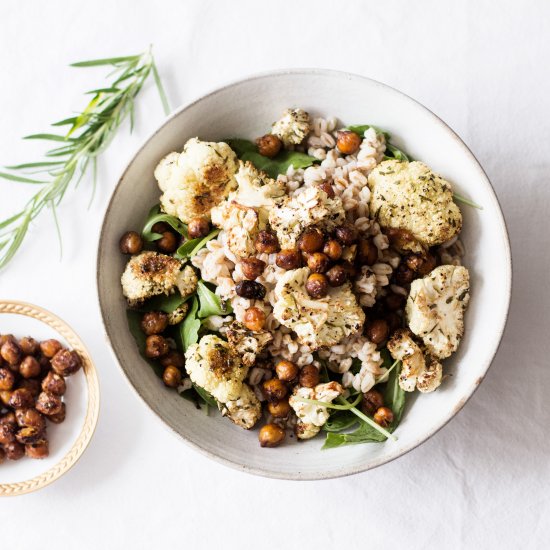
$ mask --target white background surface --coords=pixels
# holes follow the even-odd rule
[[[212,88],[254,72],[285,67],[325,67],[356,72],[387,83],[416,98],[450,124],[473,150],[490,177],[501,201],[511,235],[515,281],[510,318],[502,346],[483,385],[456,419],[420,448],[380,469],[340,480],[300,483],[262,479],[235,472],[196,454],[171,435],[134,396],[115,365],[103,339],[95,288],[95,250],[102,216],[114,184],[130,155],[163,118],[159,100],[151,86],[139,97],[134,135],[123,129],[100,161],[100,184],[93,206],[87,211],[87,180],[78,193],[69,192],[60,213],[65,251],[61,262],[50,213],[45,213],[36,224],[16,259],[0,275],[0,297],[31,301],[54,311],[72,325],[92,351],[102,382],[102,413],[96,435],[84,457],[66,476],[42,492],[0,502],[0,533],[5,548],[170,548],[185,546],[191,548],[327,548],[331,545],[380,548],[547,548],[550,544],[550,452],[548,391],[550,387],[550,298],[549,294],[550,124],[550,5],[546,1],[394,2],[198,1],[1,1],[0,6],[0,165],[36,160],[42,145],[20,141],[19,136],[40,131],[82,106],[82,92],[100,85],[104,71],[68,68],[71,61],[137,52],[152,43],[172,107],[189,101]],[[22,185],[0,183],[0,215],[2,219],[22,205],[30,190]]]

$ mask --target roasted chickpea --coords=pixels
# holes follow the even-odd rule
[[[345,130],[343,131],[339,131],[337,135],[337,147],[342,154],[349,155],[354,154],[359,148],[361,144],[362,140],[360,136],[354,132]]]
[[[331,287],[337,287],[341,286],[347,282],[348,278],[348,274],[345,268],[341,265],[335,265],[326,272],[326,276],[328,283]]]
[[[373,418],[376,423],[385,428],[386,428],[393,422],[394,416],[393,412],[387,407],[379,407],[375,414]]]
[[[266,318],[265,312],[256,307],[252,307],[247,309],[244,315],[243,323],[249,330],[254,331],[258,331],[262,330],[265,324]]]
[[[19,382],[17,389],[24,388],[28,390],[35,399],[41,392],[41,384],[39,379],[34,378],[32,379],[24,379]]]
[[[9,460],[19,460],[24,456],[25,452],[25,447],[18,442],[14,440],[14,441],[4,445],[4,449],[6,456]]]
[[[39,375],[41,371],[40,363],[32,356],[28,356],[24,358],[19,367],[19,371],[21,375],[25,378],[33,378]]]
[[[47,416],[59,413],[62,408],[62,402],[60,397],[46,392],[42,392],[37,398],[35,407],[37,411]]]
[[[11,390],[0,390],[0,400],[4,405],[8,406],[10,400],[13,393]]]
[[[130,231],[123,234],[119,242],[119,246],[121,253],[125,254],[129,254],[133,255],[138,254],[142,251],[143,247],[143,240],[140,234],[134,231]]]
[[[2,335],[0,335],[0,347],[2,347],[7,341],[11,341],[17,343],[17,341],[13,334],[4,334]]]
[[[43,459],[49,456],[49,446],[47,440],[43,440],[35,444],[30,444],[25,446],[24,451],[26,456],[33,459]]]
[[[389,326],[390,332],[390,334],[394,331],[402,326],[402,321],[400,317],[394,312],[388,312],[384,317]]]
[[[183,355],[179,352],[174,350],[170,350],[167,354],[163,355],[159,360],[160,364],[164,367],[173,366],[179,369],[183,369],[185,364],[185,360]]]
[[[330,198],[334,198],[335,196],[335,192],[333,187],[329,180],[327,180],[319,184],[319,188],[323,190],[328,196]]]
[[[238,296],[249,299],[255,299],[262,300],[265,296],[266,292],[266,288],[262,284],[255,281],[244,280],[237,283],[235,287],[235,291]]]
[[[339,260],[341,258],[343,251],[343,247],[338,241],[334,239],[330,239],[324,244],[323,252],[330,260],[335,261]]]
[[[398,285],[408,285],[414,280],[415,276],[414,272],[404,263],[400,263],[394,273],[394,278]]]
[[[282,147],[282,143],[278,136],[271,134],[267,134],[255,140],[260,154],[269,158],[273,158],[278,154]]]
[[[277,252],[279,249],[279,245],[278,240],[275,234],[265,230],[261,230],[258,234],[255,241],[255,248],[258,253],[262,253],[271,254]]]
[[[24,337],[19,340],[19,345],[24,355],[35,355],[39,352],[39,347],[38,342],[34,339],[30,337]]]
[[[308,267],[312,272],[317,273],[323,273],[327,271],[330,262],[328,257],[323,253],[317,252],[312,254],[308,257],[307,262]]]
[[[178,248],[178,244],[179,238],[171,231],[167,231],[162,233],[162,237],[155,241],[155,245],[158,251],[165,254],[170,254],[174,252]]]
[[[43,380],[41,386],[43,391],[49,393],[60,396],[64,395],[66,388],[66,383],[64,377],[52,371],[50,371]]]
[[[174,366],[169,366],[165,368],[163,375],[163,381],[165,385],[169,387],[176,388],[180,385],[182,378],[182,374],[180,370]]]
[[[51,365],[54,372],[65,377],[72,375],[80,369],[82,365],[82,361],[80,356],[76,351],[64,349],[59,351],[51,360]]]
[[[314,228],[310,228],[305,230],[300,237],[298,241],[298,245],[299,249],[310,254],[318,251],[322,249],[324,244],[324,237],[322,232],[318,229]]]
[[[52,422],[56,424],[61,424],[59,423],[65,422],[64,421],[66,417],[66,406],[64,402],[62,402],[61,405],[61,410],[57,413],[50,415],[49,415],[48,419]]]
[[[43,431],[35,427],[24,427],[19,430],[16,434],[16,438],[18,442],[24,445],[29,444],[36,443],[43,439]]]
[[[15,434],[17,431],[17,426],[6,424],[0,424],[0,445],[6,445],[14,441],[15,441]]]
[[[313,388],[320,383],[320,377],[319,370],[314,365],[311,364],[303,366],[301,370],[299,376],[299,385],[303,387]]]
[[[170,225],[168,223],[164,222],[156,222],[151,228],[152,233],[162,234],[167,231],[169,231],[172,229]]]
[[[406,299],[403,295],[391,292],[384,298],[384,302],[387,308],[392,311],[396,311],[402,308]]]
[[[7,425],[11,426],[15,428],[18,425],[15,412],[14,411],[10,411],[5,413],[0,417],[0,425]]]
[[[8,405],[14,409],[23,408],[31,408],[34,404],[34,398],[32,394],[28,389],[24,388],[14,390],[9,398]]]
[[[276,265],[281,268],[287,270],[297,269],[301,266],[302,258],[300,252],[296,249],[286,249],[279,252],[276,257]]]
[[[378,409],[384,405],[384,400],[382,395],[378,390],[372,389],[367,392],[363,394],[361,405],[361,409],[366,415],[373,416]]]
[[[15,383],[15,377],[14,373],[10,370],[6,368],[0,368],[0,390],[11,390]]]
[[[283,418],[287,417],[290,412],[291,408],[288,399],[278,401],[270,402],[269,401],[267,407],[269,412],[273,417],[278,418]]]
[[[15,416],[16,420],[19,427],[34,427],[40,430],[44,430],[46,426],[45,420],[41,413],[34,408],[27,408],[23,409],[16,409]]]
[[[265,262],[257,258],[245,258],[241,260],[241,267],[243,274],[246,279],[253,280],[260,276],[263,273],[266,266]]]
[[[9,340],[4,343],[0,349],[0,355],[9,365],[13,366],[18,364],[21,358],[22,353],[20,348],[18,344],[15,340]]]
[[[342,244],[346,246],[350,246],[357,241],[357,231],[353,225],[349,224],[345,224],[340,226],[335,229],[335,236],[338,241]]]
[[[285,438],[285,432],[282,428],[275,424],[271,423],[272,424],[267,424],[262,427],[259,432],[259,439],[261,447],[275,447],[279,445]]]
[[[284,382],[290,382],[296,379],[300,371],[298,367],[293,363],[287,360],[281,360],[276,364],[275,369],[276,374],[279,379]]]
[[[146,338],[145,354],[147,358],[158,358],[168,353],[169,349],[169,345],[166,339],[159,335],[151,335]]]
[[[44,341],[40,343],[40,349],[42,353],[45,357],[49,359],[53,358],[55,354],[63,348],[63,347],[59,341],[55,339],[50,339]]]
[[[279,401],[285,398],[287,394],[288,390],[286,386],[280,379],[276,378],[272,378],[263,382],[262,387],[268,401]]]
[[[40,353],[37,357],[37,359],[40,365],[41,369],[41,376],[45,376],[51,369],[51,364],[50,359],[46,357]]]
[[[210,224],[208,220],[204,218],[200,217],[195,217],[189,221],[188,226],[188,234],[190,239],[200,238],[208,235],[210,231]]]
[[[381,344],[383,342],[388,338],[389,334],[389,326],[386,320],[382,319],[376,319],[366,324],[365,334],[370,341],[377,345]]]
[[[155,334],[160,334],[167,328],[169,319],[168,315],[166,313],[159,311],[151,311],[144,314],[141,321],[141,328],[144,333],[149,336]]]
[[[361,265],[367,265],[371,266],[377,262],[378,256],[378,251],[372,239],[367,239],[363,238],[358,241],[357,257]]]
[[[305,287],[308,294],[312,297],[317,299],[322,298],[326,296],[328,292],[329,285],[327,277],[323,274],[319,273],[313,273],[307,279]]]

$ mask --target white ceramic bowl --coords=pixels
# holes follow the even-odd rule
[[[481,382],[495,354],[503,332],[509,305],[511,285],[511,259],[506,227],[496,196],[482,168],[460,138],[436,116],[414,100],[391,88],[366,78],[341,72],[318,70],[289,70],[256,76],[218,89],[176,112],[146,141],[125,170],[114,192],[104,220],[98,254],[98,291],[106,331],[117,359],[126,377],[141,398],[156,415],[185,441],[208,456],[240,470],[272,477],[292,479],[321,479],[353,474],[378,466],[398,457],[427,440],[459,411]],[[174,392],[166,390],[150,368],[141,358],[126,324],[125,305],[118,282],[126,260],[118,251],[118,239],[124,231],[141,228],[150,206],[158,201],[159,193],[153,175],[156,164],[168,152],[181,150],[186,140],[197,135],[204,140],[219,140],[230,137],[254,138],[265,133],[284,109],[291,106],[300,106],[315,116],[336,116],[344,124],[373,124],[390,131],[395,144],[426,163],[453,183],[456,191],[484,206],[482,211],[463,206],[464,226],[462,236],[467,252],[465,262],[471,273],[472,297],[466,319],[466,333],[459,350],[445,365],[445,372],[451,375],[436,393],[410,397],[401,423],[396,433],[398,441],[345,447],[321,452],[322,438],[298,444],[287,444],[274,449],[259,448],[256,431],[245,431],[217,415],[207,416]]]

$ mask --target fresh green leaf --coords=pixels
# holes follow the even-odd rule
[[[200,309],[198,312],[198,317],[202,319],[214,315],[226,315],[232,312],[231,306],[227,303],[222,301],[219,296],[209,289],[203,281],[199,281],[198,284],[197,292],[200,302]]]
[[[181,246],[177,250],[174,256],[179,259],[183,259],[190,258],[197,254],[205,245],[206,247],[206,243],[216,237],[219,233],[221,229],[214,229],[206,236],[202,238],[191,239],[187,241]]]
[[[7,169],[12,170],[24,170],[37,168],[48,167],[58,166],[64,163],[61,161],[52,161],[50,162],[36,162],[17,165],[10,166],[6,166]]]
[[[134,55],[130,56],[126,56],[99,59],[77,62],[70,65],[72,67],[89,67],[107,65],[118,65],[122,63],[135,62],[139,61],[140,55]]]
[[[460,195],[456,193],[453,193],[453,197],[455,201],[460,202],[467,205],[478,209],[483,210],[483,206],[479,205],[471,200]]]
[[[206,404],[213,407],[217,408],[217,401],[211,394],[201,387],[195,384],[193,384],[193,386],[195,390]]]
[[[391,409],[394,415],[394,419],[388,430],[393,431],[399,424],[404,410],[406,398],[406,393],[399,384],[399,376],[401,368],[390,371],[384,392],[384,404]]]
[[[141,314],[135,310],[126,310],[128,325],[130,332],[134,338],[140,354],[153,369],[157,376],[162,377],[164,369],[159,363],[153,361],[145,356],[146,337],[141,328]]]
[[[45,181],[41,181],[29,178],[19,176],[3,172],[0,172],[0,178],[5,179],[11,181],[22,183],[37,184],[42,184],[46,183]]]
[[[26,136],[22,139],[29,140],[42,140],[62,142],[68,142],[73,141],[65,136],[62,136],[54,134],[44,133],[40,133],[38,134],[34,134]]]
[[[142,231],[142,235],[145,241],[151,242],[162,238],[161,234],[153,232],[152,229],[153,225],[159,222],[164,222],[171,226],[176,231],[182,235],[187,236],[187,226],[176,217],[161,212],[160,205],[155,205],[149,212],[145,225]]]
[[[226,139],[225,141],[233,150],[239,158],[246,153],[254,152],[258,152],[257,147],[254,143],[248,140],[237,138]]]
[[[182,346],[184,352],[192,345],[198,342],[199,330],[201,326],[201,321],[197,317],[197,313],[199,305],[197,296],[193,296],[193,300],[189,311],[185,319],[180,325],[180,334]]]
[[[358,422],[358,418],[350,411],[335,411],[329,418],[322,428],[325,432],[339,432],[346,429],[350,428]]]
[[[409,157],[402,151],[393,145],[388,141],[386,143],[386,156],[389,158],[393,158],[400,161],[409,161]],[[390,153],[388,156],[388,152]]]
[[[179,292],[176,292],[168,296],[164,295],[156,296],[150,299],[144,304],[142,309],[145,311],[162,311],[166,313],[171,313],[173,312],[184,303],[192,297],[190,295],[183,299]]]

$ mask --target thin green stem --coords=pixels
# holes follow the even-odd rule
[[[385,436],[393,441],[397,441],[397,437],[392,434],[385,429],[359,410],[353,406],[348,409],[358,417],[365,422]],[[337,400],[341,403],[347,405],[351,405],[346,399],[342,397],[338,397]]]
[[[479,205],[471,200],[456,193],[453,193],[453,197],[456,201],[478,209],[483,210],[483,206]]]

